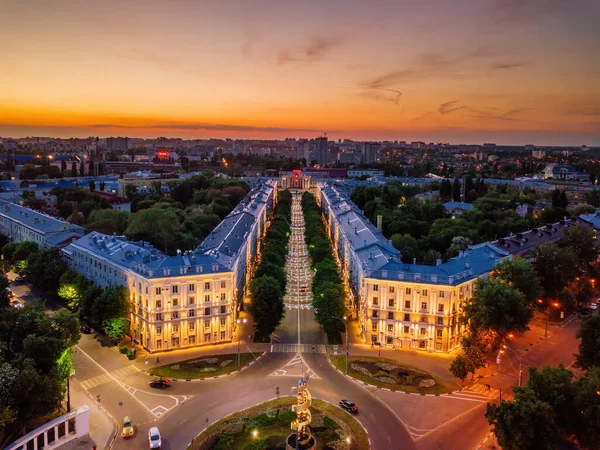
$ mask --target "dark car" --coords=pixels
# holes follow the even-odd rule
[[[91,334],[92,332],[91,328],[89,326],[82,324],[80,326],[80,332],[83,334]]]
[[[352,401],[348,400],[340,400],[339,405],[344,409],[351,413],[358,413],[358,408]]]
[[[159,378],[161,379],[156,379],[152,381],[149,383],[150,387],[159,389],[163,389],[168,387],[171,386],[171,380],[167,379]]]

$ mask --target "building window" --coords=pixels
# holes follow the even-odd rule
[[[411,302],[409,300],[405,300],[405,307],[406,309],[410,309],[411,307]]]
[[[206,342],[210,342],[211,338],[211,337],[210,333],[205,333],[204,336],[204,341]]]
[[[163,317],[162,313],[157,313],[156,316],[156,320],[159,321],[163,321]]]
[[[162,326],[161,328],[160,326],[156,328],[156,333],[158,334],[162,334]]]
[[[155,293],[156,291],[156,295],[161,295],[161,288],[159,287],[157,287]]]
[[[426,335],[426,328],[420,328],[420,334],[423,335],[421,336]]]
[[[195,323],[193,322],[189,322],[188,324],[188,328],[190,331],[194,331],[195,329]]]
[[[210,302],[210,294],[209,296],[208,294],[204,296],[204,301],[206,302]]]
[[[444,304],[438,304],[438,312],[439,312],[443,313],[444,311]]]
[[[195,311],[194,309],[190,309],[188,312],[188,317],[194,317],[195,315]]]
[[[221,281],[221,289],[225,289],[226,287],[226,281]]]
[[[225,301],[226,299],[226,295],[225,293],[221,293],[221,298],[220,296],[221,301]]]
[[[378,306],[379,302],[378,304],[378,297],[373,297],[373,305]]]
[[[373,291],[377,291],[376,292],[378,291],[378,286],[379,285],[375,284],[373,286]]]
[[[409,334],[409,326],[404,326],[403,329],[404,334]]]
[[[424,341],[420,341],[419,344],[419,348],[421,349],[425,349],[426,345],[426,342]]]
[[[195,298],[194,296],[190,296],[189,299],[189,304],[195,304]]]
[[[156,308],[161,308],[162,306],[162,302],[161,300],[157,300],[156,303]]]
[[[410,314],[404,314],[404,321],[410,321]]]
[[[438,317],[437,320],[437,324],[439,325],[443,325],[444,323],[444,321],[442,317]]]
[[[162,339],[161,341],[160,339],[156,341],[156,345],[157,349],[161,349],[162,347]]]
[[[211,314],[211,312],[210,307],[208,307],[204,309],[204,315],[207,316]]]
[[[176,285],[172,286],[172,293],[174,293],[174,294],[178,293],[178,287],[179,286]]]
[[[388,319],[393,320],[394,318],[394,313],[392,312],[388,312]]]
[[[210,328],[210,320],[205,320],[204,324],[205,328]]]
[[[411,294],[411,288],[406,288],[405,291],[406,294],[409,295]]]
[[[393,333],[393,326],[394,325],[390,324],[387,326],[387,330],[389,333]]]
[[[426,310],[427,308],[427,304],[426,302],[422,302],[421,304],[421,308],[422,310]]]
[[[373,322],[372,325],[372,331],[377,331],[377,322]]]
[[[378,318],[378,312],[377,310],[373,310],[372,313],[372,317],[374,318]]]
[[[429,295],[428,294],[428,290],[427,289],[423,289],[422,291],[422,295],[425,296]]]
[[[173,325],[173,332],[179,332],[179,326],[177,325]]]
[[[220,306],[220,314],[225,314],[226,312],[226,306],[222,305],[224,306]]]
[[[389,293],[393,293],[395,292],[395,288],[394,286],[390,286],[389,289]]]
[[[377,335],[373,334],[371,336],[371,340],[372,342],[376,342],[377,340]]]
[[[443,330],[442,329],[438,329],[436,332],[438,338],[442,338],[443,334]]]
[[[439,292],[439,297],[442,298],[446,297],[445,296],[444,292],[442,291]]]
[[[220,323],[221,327],[224,327],[226,323],[226,318],[225,320],[224,318],[220,320]]]
[[[189,284],[189,292],[194,292],[195,290],[195,284]]]
[[[173,312],[172,313],[172,319],[179,319],[179,312],[177,311]]]
[[[388,303],[390,308],[393,308],[395,305],[395,300],[393,299],[389,299]]]
[[[172,301],[173,307],[179,306],[178,305],[178,298],[173,298]]]
[[[223,340],[225,340],[225,335],[226,335],[225,331],[221,331],[220,335],[220,339]]]
[[[189,343],[191,344],[195,344],[195,336],[193,335],[191,336],[189,336]]]
[[[205,290],[210,290],[210,282],[205,282],[204,287]]]

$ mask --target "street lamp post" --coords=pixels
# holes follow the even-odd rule
[[[238,329],[238,337],[237,356],[237,366],[239,369],[241,361],[240,360],[240,348],[241,336],[239,328]],[[239,317],[236,321],[236,323],[238,326],[242,323],[247,323],[247,319],[239,319]]]
[[[348,362],[349,356],[348,335],[347,317],[345,316],[342,318],[335,316],[333,316],[334,318],[339,320],[343,322],[345,327],[345,345],[346,349],[345,368],[345,373],[347,376]]]
[[[560,305],[558,302],[554,302],[549,304],[546,308],[545,315],[545,335],[543,336],[547,337],[548,335],[548,331],[549,315],[550,307],[560,307]],[[537,303],[542,304],[543,302],[540,298]]]
[[[507,345],[503,345],[503,349],[509,351],[513,353],[518,357],[519,361],[519,372],[518,377],[519,387],[523,386],[522,385],[522,358],[518,352],[512,349],[507,347]]]

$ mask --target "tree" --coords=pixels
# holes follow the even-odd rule
[[[10,283],[3,271],[0,275],[0,308],[9,307],[10,303],[9,291]]]
[[[35,286],[52,293],[57,292],[59,285],[60,278],[67,269],[67,265],[61,257],[59,247],[51,247],[32,254],[27,258],[27,267],[25,271],[25,275]]]
[[[581,447],[591,449],[600,448],[600,395],[598,395],[598,388],[600,385],[600,367],[596,366],[592,366],[588,372],[576,382],[577,394],[577,399],[576,404],[578,413],[574,421],[574,431]]]
[[[392,243],[395,248],[401,251],[402,257],[403,262],[407,263],[412,264],[414,259],[419,259],[420,255],[420,252],[417,239],[416,239],[409,234],[393,234],[391,237]]]
[[[67,347],[71,347],[77,344],[81,336],[80,333],[79,322],[76,315],[65,309],[61,308],[51,316],[53,330],[57,336]]]
[[[62,160],[61,163],[61,172],[65,173],[67,169],[67,165],[65,160]]]
[[[89,188],[90,192],[91,192],[95,191],[95,187],[96,188],[94,180],[90,180],[89,183]]]
[[[576,359],[576,365],[582,369],[587,370],[594,366],[600,367],[600,316],[594,315],[585,319],[581,324],[576,336],[581,339],[578,349],[579,353],[575,355]]]
[[[105,319],[103,322],[103,326],[105,330],[107,336],[116,341],[120,341],[126,335],[129,330],[130,320],[124,317],[112,317],[114,318]]]
[[[595,207],[591,205],[583,203],[578,205],[571,211],[572,218],[573,217],[577,217],[583,214],[591,214],[595,213]]]
[[[137,186],[129,183],[130,184],[126,184],[124,187],[125,196],[130,200],[132,200],[133,196],[137,193]]]
[[[80,163],[79,170],[80,177],[85,175],[85,167],[83,159]]]
[[[77,166],[76,161],[73,161],[71,167],[71,176],[73,177],[77,177]]]
[[[99,186],[100,191],[103,192],[104,192],[105,188],[105,183],[104,181],[100,181]]]
[[[274,331],[281,321],[284,313],[284,308],[282,299],[283,295],[280,285],[275,278],[268,276],[264,276],[259,278],[255,278],[250,284],[250,292],[252,300],[250,307],[250,312],[254,318],[257,334],[264,337],[268,336]]]
[[[544,243],[536,247],[532,252],[533,264],[542,287],[546,296],[551,298],[555,298],[561,290],[574,280],[579,272],[579,262],[577,257],[573,250],[566,248],[561,248],[553,243]]]
[[[528,302],[533,305],[539,296],[539,286],[536,273],[533,265],[526,259],[519,257],[512,258],[514,259],[505,258],[494,267],[491,274],[492,278],[497,278],[507,283],[520,291]]]
[[[554,413],[550,405],[538,399],[534,391],[528,388],[514,387],[515,397],[514,401],[503,401],[499,404],[487,404],[486,418],[491,425],[501,447],[506,450],[553,450],[556,446],[558,439]]]
[[[99,297],[95,299],[91,309],[92,321],[96,324],[104,326],[106,320],[117,318],[127,318],[130,311],[130,306],[126,288],[122,286],[109,286],[104,289]]]
[[[178,248],[176,240],[177,233],[183,230],[180,210],[173,208],[160,208],[155,207],[139,211],[130,215],[128,227],[125,232],[126,236],[133,240],[144,240],[152,243],[163,250],[168,254],[174,254]]]
[[[584,227],[580,225],[578,225],[569,228],[560,243],[564,247],[572,250],[580,261],[582,266],[586,266],[596,259],[598,255],[598,248],[595,233],[592,228]]]
[[[457,178],[456,177],[452,185],[452,200],[456,202],[460,202],[461,200],[461,184],[459,179]]]
[[[518,290],[500,279],[478,279],[475,284],[473,296],[465,301],[462,320],[468,324],[472,334],[488,334],[493,346],[498,345],[510,332],[520,332],[528,329],[528,324],[534,315],[532,307]]]
[[[452,362],[449,369],[452,374],[457,378],[461,380],[462,384],[470,371],[466,358],[462,355],[458,355]]]

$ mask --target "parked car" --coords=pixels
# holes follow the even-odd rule
[[[163,389],[168,387],[171,386],[171,380],[169,379],[160,378],[158,379],[152,380],[149,384],[151,388]]]
[[[152,449],[157,449],[161,448],[162,443],[161,440],[161,436],[158,428],[156,427],[151,427],[148,434],[149,442],[149,448]]]
[[[88,326],[84,324],[80,324],[80,332],[83,334],[90,334],[92,333],[92,329]]]
[[[14,281],[18,282],[22,282],[24,281],[23,277],[19,276],[15,277]]]
[[[134,432],[134,428],[132,422],[130,418],[126,416],[123,420],[123,426],[121,436],[124,438],[128,438],[133,436]]]
[[[597,303],[591,303],[590,302],[589,307],[591,310],[596,310],[598,307]]]
[[[15,308],[23,308],[24,305],[19,301],[17,300],[15,300],[11,302],[11,306]]]
[[[351,413],[358,413],[358,408],[352,401],[348,400],[340,400],[339,404],[342,408]]]

